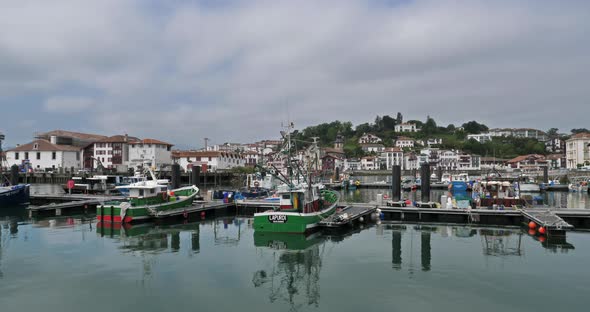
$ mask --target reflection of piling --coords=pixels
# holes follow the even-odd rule
[[[423,163],[425,164],[422,164],[420,169],[421,183],[421,201],[424,202],[429,202],[430,200],[430,165],[427,163]]]
[[[200,249],[199,233],[198,230],[192,233],[191,234],[191,249],[194,251],[199,251]]]
[[[544,166],[542,167],[543,169],[543,183],[547,183],[549,182],[548,177],[548,166]]]
[[[442,180],[443,171],[442,167],[439,166],[437,169],[437,177],[439,182],[443,181]]]
[[[172,189],[176,189],[180,187],[180,165],[176,163],[172,165],[171,178]]]
[[[19,178],[19,167],[16,165],[12,165],[11,168],[10,181],[12,185],[16,185],[20,182],[18,180]]]
[[[394,165],[392,169],[392,200],[395,201],[399,201],[401,198],[401,167],[398,165]]]
[[[402,261],[402,256],[401,258],[402,253],[401,248],[402,232],[400,231],[393,231],[392,234],[392,265],[394,269],[399,270],[401,269]]]
[[[172,250],[176,252],[177,251],[180,249],[180,233],[178,232],[171,234],[171,246]]]
[[[422,270],[425,271],[430,271],[431,265],[431,233],[427,231],[422,231],[421,234],[421,256]]]
[[[192,169],[191,173],[191,177],[192,185],[199,186],[200,182],[200,177],[201,167],[199,166],[193,166]]]

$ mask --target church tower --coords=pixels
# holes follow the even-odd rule
[[[335,140],[334,144],[334,148],[337,150],[342,152],[343,151],[344,139],[342,135],[341,135],[339,131],[338,133]]]

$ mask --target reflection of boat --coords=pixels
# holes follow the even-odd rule
[[[259,264],[260,269],[253,273],[252,283],[254,287],[268,289],[270,302],[284,302],[291,306],[291,310],[296,310],[304,305],[319,307],[320,292],[319,281],[324,249],[320,247],[323,240],[319,233],[309,236],[301,234],[269,233],[261,233],[255,232],[254,239],[256,246],[260,247],[261,253],[268,252],[272,253],[274,257],[264,257]]]
[[[319,232],[311,235],[300,234],[284,233],[261,232],[255,231],[254,234],[254,243],[256,247],[268,247],[272,249],[291,250],[303,250],[308,248],[323,241],[322,237]]]

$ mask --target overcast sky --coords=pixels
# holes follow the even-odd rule
[[[554,126],[565,132],[573,128],[590,127],[590,1],[499,0],[487,1],[384,1],[279,1],[104,0],[96,1],[68,0],[0,0],[0,132],[6,133],[8,146],[30,141],[34,132],[61,129],[110,135],[123,133],[168,141],[182,147],[203,146],[203,138],[208,137],[212,143],[245,142],[277,137],[282,122],[291,119],[298,128],[339,119],[356,124],[374,120],[376,115],[394,115],[399,111],[408,119],[424,119],[429,114],[441,125],[477,120],[494,127],[533,127],[545,130]]]

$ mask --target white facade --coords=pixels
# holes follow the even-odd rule
[[[171,149],[172,145],[162,142],[147,139],[141,141],[129,143],[129,167],[136,167],[148,163],[152,166],[159,167],[163,165],[167,165],[172,164]]]
[[[485,133],[481,134],[471,134],[467,135],[467,139],[473,139],[480,143],[484,143],[492,140],[492,135],[489,133]]]
[[[380,154],[381,162],[384,166],[385,169],[390,170],[391,170],[394,165],[396,165],[400,166],[403,171],[405,169],[404,166],[403,152],[401,149],[397,148],[388,148]]]
[[[6,151],[6,161],[9,166],[15,165],[20,166],[27,165],[26,167],[34,170],[57,169],[62,168],[69,171],[72,167],[76,170],[80,168],[81,164],[81,154],[79,149],[72,146],[56,145],[44,140],[37,140],[28,144]]]
[[[382,152],[385,148],[384,145],[380,144],[372,144],[369,143],[365,144],[361,144],[361,147],[363,151],[368,152],[374,152],[378,153]]]
[[[365,133],[364,135],[359,138],[358,143],[361,144],[382,143],[382,139],[372,134],[369,134]]]
[[[207,165],[207,171],[214,171],[234,168],[235,167],[244,167],[246,164],[246,159],[242,155],[231,152],[209,151],[178,151],[180,152],[175,152],[173,156],[175,161],[185,170],[189,170],[191,166],[201,166],[205,164]]]
[[[395,142],[395,146],[399,148],[403,148],[407,147],[409,148],[413,148],[415,144],[414,145],[415,141],[413,139],[405,138],[400,138]]]
[[[578,167],[578,165],[585,165],[588,161],[590,164],[590,134],[586,133],[582,133],[573,135],[570,139],[566,141],[566,164],[568,169],[574,169]]]
[[[379,168],[379,159],[378,157],[370,156],[366,156],[361,158],[361,169],[364,170],[378,170]]]
[[[360,170],[361,168],[361,161],[357,159],[345,159],[344,162],[344,170],[347,171],[353,171]]]
[[[394,126],[395,133],[396,132],[417,132],[418,130],[416,126],[416,124],[410,123],[401,123],[403,124],[398,124]]]

